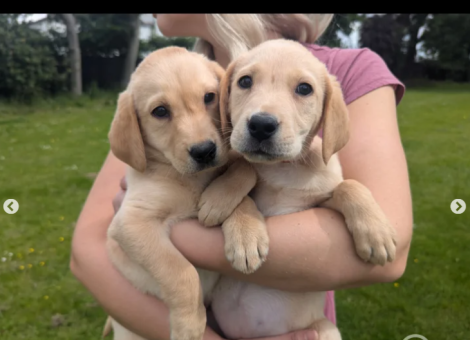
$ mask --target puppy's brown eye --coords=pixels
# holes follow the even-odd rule
[[[160,106],[156,108],[152,111],[151,115],[157,118],[164,118],[169,117],[170,113],[164,106]]]
[[[247,89],[251,87],[253,84],[252,78],[249,76],[244,76],[239,79],[238,84],[241,88]]]
[[[206,95],[205,93],[204,99],[204,103],[207,104],[211,103],[214,99],[215,97],[215,93],[207,93]]]
[[[298,85],[295,91],[298,95],[299,94],[303,96],[306,96],[312,93],[313,92],[313,88],[309,84],[305,83],[302,83]]]

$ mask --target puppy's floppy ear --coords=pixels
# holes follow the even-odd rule
[[[224,75],[220,84],[220,105],[219,103],[221,125],[223,134],[229,136],[232,128],[231,124],[230,113],[229,99],[231,90],[231,86],[232,78],[236,63],[232,62],[228,67]]]
[[[225,72],[224,68],[220,66],[221,65],[214,61],[209,61],[209,66],[210,68],[215,74],[219,83],[219,99],[220,97],[220,85],[222,81],[225,74]],[[220,122],[216,124],[219,128],[221,128],[222,122]],[[220,98],[219,100],[218,106],[219,108],[219,113],[220,111]]]
[[[116,113],[115,114],[108,137],[110,142],[111,149],[116,157],[140,172],[144,172],[146,168],[146,160],[143,140],[141,134],[136,111],[134,106],[133,99],[129,91],[124,91],[119,95]]]
[[[340,85],[336,78],[325,71],[326,74],[325,79],[325,96],[323,108],[323,130],[322,153],[324,163],[327,164],[332,155],[336,153],[345,146],[349,139],[349,114],[342,92]]]

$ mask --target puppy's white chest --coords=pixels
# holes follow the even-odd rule
[[[251,194],[252,197],[256,203],[259,210],[264,216],[270,216],[281,215],[295,212],[305,210],[304,208],[307,204],[303,198],[296,194],[297,189],[289,189],[285,188],[281,189],[266,185],[267,184],[260,183],[255,188]]]
[[[341,179],[341,174],[332,172],[321,168],[316,170],[301,164],[282,163],[274,165],[257,165],[256,167],[259,177],[258,183],[251,194],[263,216],[272,216],[292,213],[308,209],[316,205],[325,199],[325,197],[337,184]]]

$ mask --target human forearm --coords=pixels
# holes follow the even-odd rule
[[[83,251],[77,249],[71,263],[72,271],[79,281],[90,291],[97,301],[106,311],[110,315],[123,326],[137,334],[149,340],[169,340],[169,312],[165,304],[156,298],[140,292],[116,270],[108,258],[104,244],[97,242],[89,244]],[[221,340],[208,326],[203,340]],[[103,318],[103,326],[105,321]]]
[[[172,230],[172,239],[180,251],[193,263],[198,266],[261,285],[286,290],[303,291],[332,290],[362,286],[375,283],[394,280],[402,274],[407,255],[407,246],[399,247],[396,261],[383,267],[371,265],[363,262],[356,254],[352,238],[341,215],[329,209],[316,208],[298,213],[273,217],[267,219],[268,230],[270,238],[270,251],[267,260],[258,271],[248,276],[235,271],[225,258],[223,234],[220,228],[205,229],[195,221],[188,221],[175,225]]]
[[[140,335],[149,339],[160,340],[169,338],[168,333],[167,318],[168,312],[165,306],[156,299],[139,292],[119,273],[117,272],[109,261],[106,252],[104,244],[95,243],[87,246],[86,252],[75,251],[75,254],[71,262],[71,270],[76,277],[90,292],[105,311],[125,327]]]

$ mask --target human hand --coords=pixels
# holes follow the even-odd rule
[[[310,330],[303,330],[292,332],[286,334],[270,337],[257,338],[248,340],[318,340],[319,338],[317,331],[312,329],[308,329]],[[244,339],[242,340],[246,340],[248,339]]]
[[[121,178],[120,185],[120,191],[116,195],[113,200],[112,202],[115,213],[118,211],[121,205],[125,195],[127,188],[127,182],[125,176]]]

